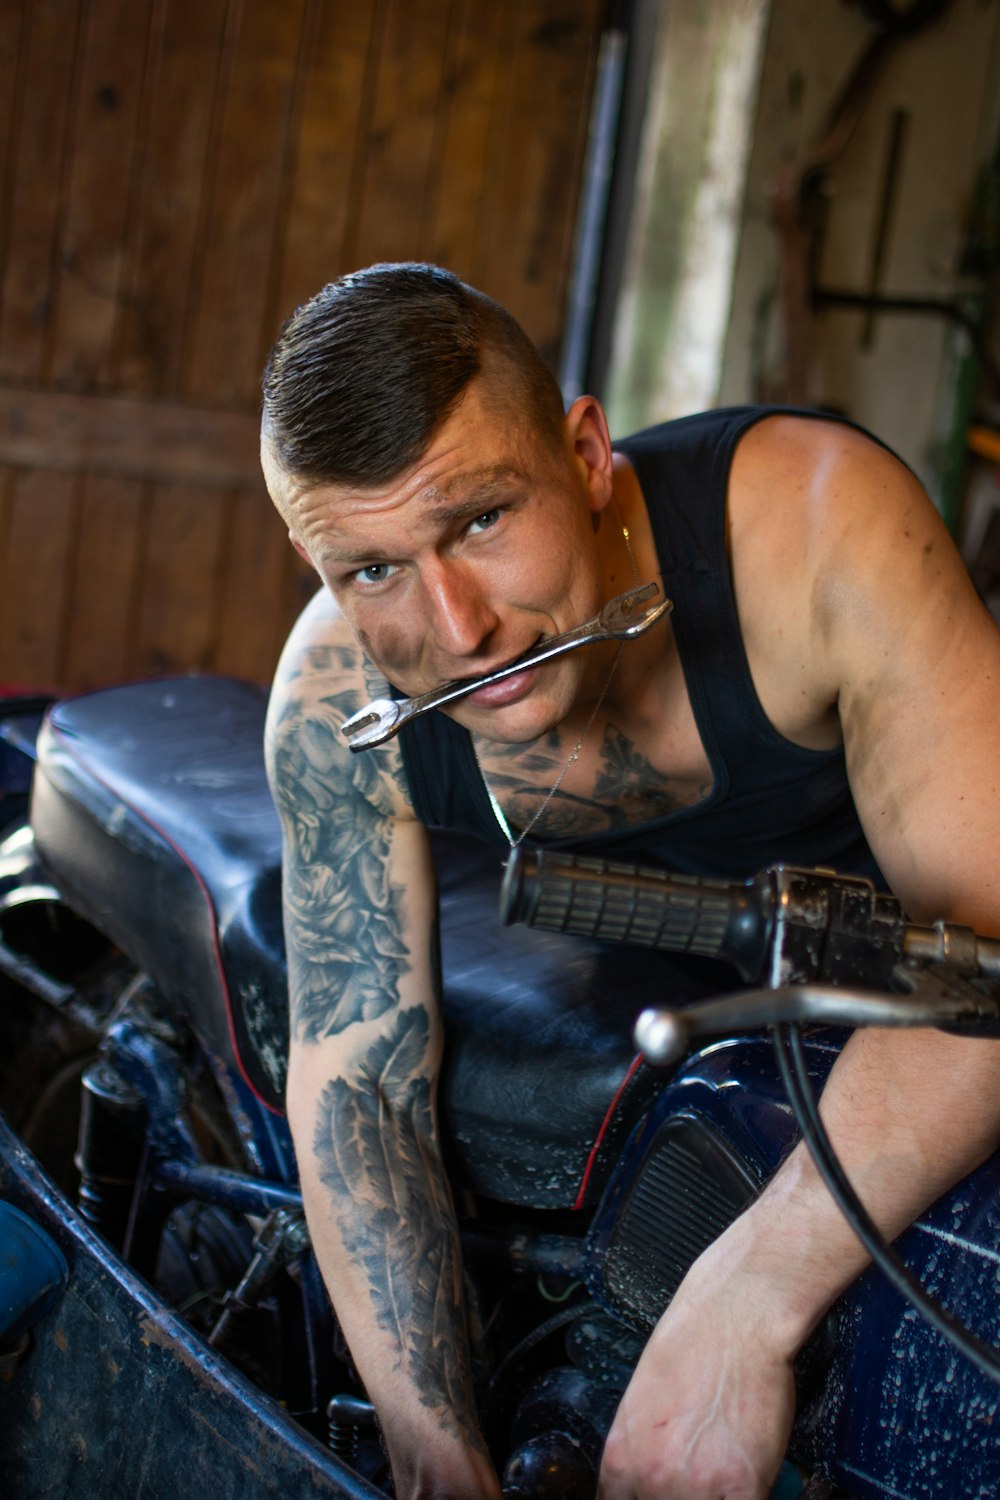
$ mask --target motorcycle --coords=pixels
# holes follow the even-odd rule
[[[377,1496],[392,1492],[373,1414],[334,1319],[310,1249],[283,1105],[288,1017],[280,906],[280,836],[262,768],[263,689],[225,678],[191,677],[108,688],[62,702],[13,699],[0,706],[0,1015],[0,1487],[5,1495],[168,1497],[220,1488],[228,1497]],[[940,1022],[989,1029],[1000,1008],[1000,948],[953,929],[909,929],[893,899],[851,878],[778,869],[738,888],[522,851],[501,882],[498,854],[464,838],[436,836],[447,1040],[441,1095],[447,1161],[460,1221],[482,1423],[508,1495],[591,1500],[604,1438],[646,1336],[696,1256],[760,1193],[797,1136],[778,1052],[759,1027],[797,1020],[799,1068],[820,1084],[853,1024]],[[897,1255],[986,1352],[977,1365],[911,1306],[904,1289],[874,1266],[841,1298],[804,1350],[798,1366],[798,1420],[775,1497],[996,1496],[1000,1479],[1000,1396],[987,1353],[1000,1339],[1000,1156],[993,1157],[934,1205],[897,1241]],[[669,1004],[641,1024],[649,1062],[632,1039],[638,1011]]]

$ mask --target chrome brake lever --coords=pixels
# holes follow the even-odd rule
[[[641,635],[672,609],[672,601],[664,599],[640,608],[659,593],[657,583],[650,582],[617,596],[606,604],[595,618],[561,635],[551,638],[504,667],[479,677],[454,680],[415,698],[396,700],[379,697],[347,719],[340,730],[354,753],[389,741],[410,720],[428,711],[465,696],[481,688],[588,644],[613,639],[629,639]]]

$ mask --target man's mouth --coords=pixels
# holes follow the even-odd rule
[[[478,671],[450,680],[455,682],[474,683],[482,680],[488,685],[486,680],[494,678],[499,673],[516,673],[519,663],[530,657],[550,639],[557,639],[558,637],[539,634],[522,652],[515,656],[501,660],[490,666],[482,667]],[[473,695],[477,690],[473,688],[469,690]],[[530,661],[526,670],[531,668]]]
[[[671,609],[670,601],[664,599],[654,602],[659,589],[654,582],[631,590],[608,602],[598,616],[561,635],[545,639],[504,667],[480,676],[456,680],[409,700],[378,699],[351,716],[342,726],[341,731],[353,751],[365,749],[391,738],[408,720],[433,708],[441,708],[459,698],[474,695],[483,703],[482,693],[513,679],[522,679],[512,690],[512,696],[524,691],[535,669],[556,657],[598,641],[633,638],[644,633]]]
[[[487,681],[477,688],[470,690],[466,696],[466,702],[480,706],[494,708],[501,707],[520,699],[530,690],[543,663],[534,665],[529,663],[521,670],[516,670],[516,661],[505,665],[505,675],[497,680]]]

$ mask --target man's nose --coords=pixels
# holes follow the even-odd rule
[[[488,649],[489,641],[499,622],[499,618],[487,599],[480,583],[468,568],[439,561],[424,580],[431,611],[433,635],[437,648],[455,657],[470,657]]]

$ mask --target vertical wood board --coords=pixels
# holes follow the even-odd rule
[[[305,0],[258,0],[244,7],[225,93],[218,152],[212,167],[209,232],[204,245],[202,267],[192,314],[190,355],[184,373],[184,392],[189,398],[210,400],[225,406],[252,403],[256,398],[270,297],[276,220],[283,208],[289,161],[289,131],[298,76],[299,47]]]
[[[27,19],[26,12],[26,0],[0,0],[0,280],[2,276],[7,224],[9,220],[9,203],[14,137],[14,121],[18,104],[17,95],[23,87],[25,75],[22,59],[22,51],[26,46]]]
[[[596,55],[596,0],[585,5],[571,0],[523,0],[518,14],[511,96],[502,136],[496,140],[489,175],[492,186],[483,228],[489,259],[483,286],[522,322],[550,362],[555,365],[562,322],[572,229],[584,140],[585,113]]]
[[[483,207],[490,193],[489,152],[497,114],[503,102],[503,82],[511,67],[509,29],[512,2],[483,7],[474,0],[465,0],[456,16],[444,85],[445,104],[439,138],[440,165],[426,211],[428,255],[433,261],[446,266],[474,284],[480,277]]]
[[[17,475],[16,470],[8,467],[0,467],[0,589],[6,583],[6,560],[10,554],[9,539],[10,526],[13,507],[13,492]],[[2,594],[0,594],[0,660],[6,664],[6,671],[10,670],[14,654],[4,646],[4,632],[7,625]],[[12,680],[4,678],[4,667],[0,665],[0,691],[14,685]]]
[[[226,493],[164,483],[154,488],[149,504],[142,560],[136,635],[129,652],[129,672],[152,675],[211,668],[218,631],[218,587],[226,510]]]
[[[50,689],[59,683],[63,630],[67,605],[69,563],[72,557],[76,528],[76,492],[79,484],[75,476],[39,470],[15,475],[9,492],[5,551],[0,563],[0,680],[29,688]]]
[[[74,0],[32,0],[27,12],[17,100],[19,108],[11,123],[8,145],[9,172],[2,289],[0,293],[0,380],[33,384],[41,381],[52,313],[59,216],[68,144],[69,116],[77,51],[80,5]]]
[[[90,0],[81,41],[78,93],[72,126],[72,161],[59,236],[59,255],[55,286],[55,309],[47,364],[50,381],[60,388],[85,389],[106,388],[110,382],[112,349],[121,289],[124,233],[129,210],[136,149],[136,131],[145,66],[150,16],[149,7],[130,0]]]
[[[83,690],[119,680],[127,672],[144,516],[145,487],[137,480],[89,475],[84,478],[80,499],[78,543],[74,551],[60,679],[71,690]]]
[[[280,260],[275,303],[269,319],[268,340],[270,344],[284,318],[328,282],[351,269],[356,217],[355,180],[367,132],[374,68],[377,6],[345,6],[321,5],[313,48],[308,60],[285,223],[278,225]]]
[[[139,149],[136,198],[127,228],[125,291],[117,333],[113,373],[115,385],[130,391],[172,395],[179,391],[187,316],[206,189],[206,170],[226,20],[227,0],[202,0],[194,7],[177,0],[159,0],[158,24],[144,104],[144,127]]]
[[[435,154],[451,8],[437,0],[390,0],[378,69],[372,118],[367,142],[356,252],[360,266],[374,262],[425,258],[424,213],[433,180],[440,167]]]
[[[270,679],[282,645],[294,618],[290,608],[288,581],[290,545],[286,531],[266,494],[254,490],[235,493],[228,510],[225,555],[225,575],[220,589],[221,633],[215,656],[215,669],[240,677]]]

